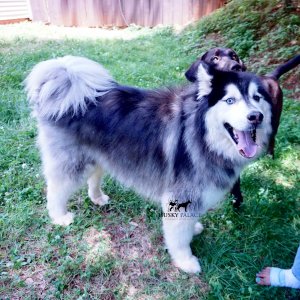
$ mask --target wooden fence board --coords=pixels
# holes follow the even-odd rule
[[[33,21],[42,21],[57,25],[70,26],[86,26],[90,27],[113,26],[123,27],[132,24],[152,27],[160,24],[167,25],[183,25],[196,20],[210,13],[225,4],[225,0],[42,0],[30,0]]]

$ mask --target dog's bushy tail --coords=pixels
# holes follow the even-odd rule
[[[44,61],[36,65],[26,79],[25,82],[28,98],[33,107],[34,115],[44,118],[56,120],[60,118],[66,113],[84,113],[87,108],[88,103],[95,102],[97,97],[102,96],[114,87],[116,83],[106,69],[99,64],[83,57],[65,56],[65,57]]]
[[[272,72],[268,74],[268,76],[273,77],[277,80],[285,73],[286,73],[300,64],[300,54],[291,59],[285,63],[279,66]]]

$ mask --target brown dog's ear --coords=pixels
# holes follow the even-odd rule
[[[200,62],[202,58],[198,58],[189,68],[185,73],[185,77],[191,82],[195,82],[197,79],[197,73]]]

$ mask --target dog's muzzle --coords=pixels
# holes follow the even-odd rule
[[[262,123],[264,116],[261,112],[257,111],[253,111],[248,114],[247,118],[250,123],[251,124],[255,126],[256,126]]]

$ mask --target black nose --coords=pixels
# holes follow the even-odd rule
[[[253,112],[249,113],[247,117],[251,124],[257,125],[261,123],[262,122],[264,117],[262,113],[257,111],[251,111]]]
[[[243,69],[242,68],[239,64],[236,64],[231,67],[231,71],[235,71],[239,72]]]

